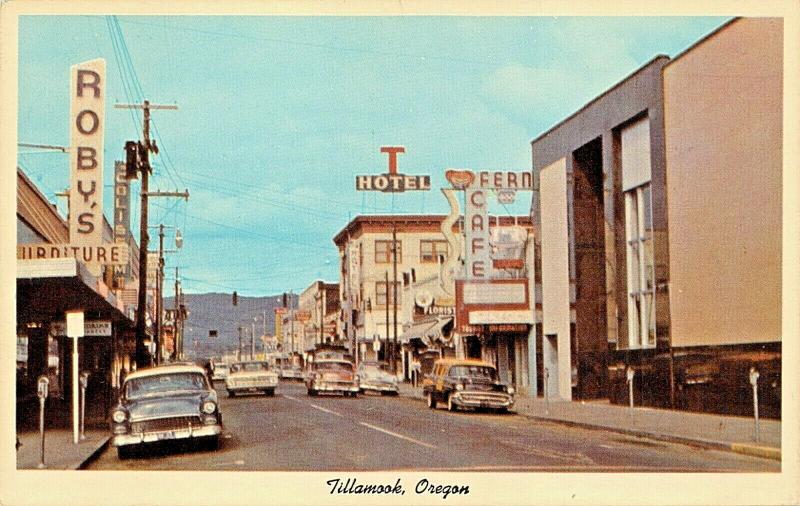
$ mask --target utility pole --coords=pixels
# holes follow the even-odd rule
[[[164,224],[159,224],[159,251],[157,281],[156,285],[157,289],[156,308],[156,320],[155,318],[156,328],[155,334],[156,350],[155,363],[160,364],[162,360],[162,329],[163,295],[163,274],[164,260],[163,256],[164,252]]]
[[[389,286],[389,276],[388,269],[385,273],[385,284],[386,288],[385,301],[385,316],[386,338],[385,358],[391,365],[390,333],[389,330],[389,293],[390,295]]]
[[[180,325],[182,318],[179,295],[179,277],[178,266],[175,267],[174,302],[174,309],[175,313],[174,322],[174,350],[173,355],[176,359],[180,359],[182,348],[182,342],[180,330]]]
[[[255,319],[254,317],[252,324],[251,338],[251,342],[250,359],[253,360],[255,359]]]
[[[237,352],[237,360],[241,361],[242,338],[242,328],[240,324],[238,327],[238,336],[239,340]]]
[[[145,315],[146,311],[147,267],[147,257],[149,237],[147,232],[148,208],[149,175],[152,170],[149,161],[149,153],[158,154],[158,148],[155,142],[151,142],[150,135],[150,109],[166,109],[177,110],[177,105],[153,105],[146,100],[141,104],[115,104],[115,108],[128,109],[143,109],[143,141],[138,144],[138,161],[136,169],[141,175],[141,209],[139,255],[139,284],[136,319],[136,351],[135,356],[137,368],[148,366],[151,361],[149,351],[145,348],[146,326]]]
[[[398,353],[397,346],[398,331],[397,324],[397,314],[398,310],[397,305],[397,286],[398,282],[397,277],[397,248],[396,225],[393,225],[392,234],[392,246],[393,268],[393,334],[392,357],[392,372],[395,376],[397,373],[397,359],[396,354]]]
[[[292,298],[293,294],[292,290],[290,290],[290,298],[289,302],[290,308],[290,323],[291,345],[291,351],[293,355],[295,351],[295,346],[294,323],[294,310],[293,306],[294,306]]]

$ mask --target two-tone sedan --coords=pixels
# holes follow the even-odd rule
[[[335,393],[355,397],[359,394],[359,377],[355,374],[352,362],[342,359],[324,359],[312,362],[306,380],[307,391],[309,396],[314,396],[320,393]]]
[[[112,444],[116,447],[120,458],[127,458],[133,451],[149,443],[171,440],[188,439],[205,442],[211,448],[217,448],[222,427],[222,416],[219,410],[216,391],[212,387],[203,368],[195,365],[166,365],[145,369],[131,373],[125,379],[117,405],[111,410],[111,429],[113,436]]]
[[[361,393],[369,391],[378,392],[382,395],[399,395],[399,390],[397,378],[386,370],[386,364],[379,362],[360,362],[357,373],[359,380],[359,385]]]
[[[233,397],[237,394],[251,392],[263,392],[269,396],[273,396],[278,383],[278,374],[266,361],[246,361],[231,364],[225,382],[226,389],[229,397]]]
[[[495,366],[479,360],[449,358],[437,360],[430,375],[423,380],[423,394],[426,398],[428,407],[434,410],[439,402],[444,403],[449,411],[455,411],[459,408],[488,409],[506,412],[515,405],[514,387],[500,382]]]

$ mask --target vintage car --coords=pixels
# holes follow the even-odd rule
[[[225,383],[228,396],[233,397],[238,393],[251,392],[257,392],[261,391],[269,396],[273,396],[278,383],[278,374],[266,361],[246,361],[231,364],[229,370]]]
[[[360,392],[363,393],[367,391],[379,392],[383,395],[399,395],[398,379],[386,370],[386,364],[379,362],[372,362],[366,361],[360,363],[357,372],[359,382]]]
[[[227,378],[229,371],[229,366],[225,362],[217,361],[212,361],[213,374],[212,379],[214,381],[223,381]]]
[[[435,362],[431,374],[427,375],[423,382],[423,392],[429,408],[434,410],[439,402],[446,404],[448,411],[454,411],[459,408],[492,409],[505,412],[514,405],[514,387],[506,385],[499,381],[496,369],[493,365],[479,360],[465,359],[440,359]]]
[[[303,379],[304,375],[303,370],[301,366],[297,364],[287,364],[282,366],[280,372],[281,378],[288,379]]]
[[[222,416],[219,409],[216,391],[212,387],[203,368],[195,365],[173,365],[148,368],[131,373],[125,378],[117,405],[111,411],[111,429],[113,436],[112,444],[117,448],[118,456],[123,459],[131,455],[132,451],[149,443],[168,440],[190,439],[202,442],[214,449],[218,446],[219,436],[222,431]]]
[[[355,374],[352,362],[342,359],[325,359],[312,362],[305,381],[307,387],[308,395],[314,396],[320,393],[340,393],[343,395],[356,397],[359,391],[359,377]]]

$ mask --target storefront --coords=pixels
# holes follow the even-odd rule
[[[419,378],[431,372],[435,359],[456,356],[456,343],[453,332],[453,316],[430,316],[419,320],[408,326],[400,337],[402,347],[403,367],[403,378],[410,381],[413,377],[413,372],[417,370]]]
[[[105,425],[107,414],[115,398],[120,382],[126,371],[132,368],[135,343],[132,321],[123,314],[121,304],[101,281],[91,275],[83,264],[71,258],[41,260],[21,260],[17,262],[17,427],[37,421],[38,400],[36,396],[36,382],[43,374],[50,378],[50,393],[47,406],[47,424],[51,426],[68,426],[71,414],[72,342],[64,333],[65,311],[84,310],[87,334],[78,341],[79,371],[89,373],[86,395],[86,425]]]

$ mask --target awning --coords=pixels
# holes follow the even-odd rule
[[[425,346],[429,346],[435,341],[450,342],[443,337],[443,330],[445,326],[452,323],[453,317],[442,317],[431,320],[422,321],[411,325],[408,330],[401,335],[399,339],[401,343],[407,343],[415,339],[420,340]]]
[[[99,319],[106,319],[132,326],[133,322],[122,312],[123,305],[106,286],[88,272],[84,265],[71,258],[43,260],[17,260],[17,323],[36,321],[53,321],[63,317],[64,312],[68,310],[81,309]]]

